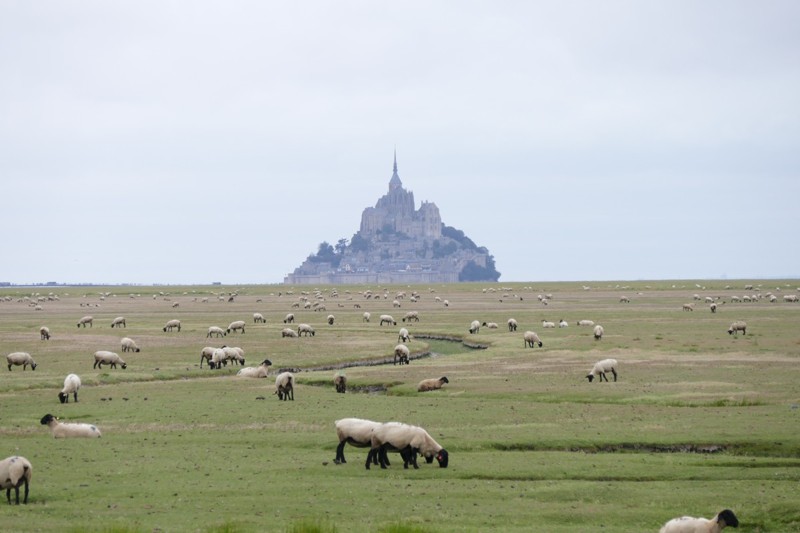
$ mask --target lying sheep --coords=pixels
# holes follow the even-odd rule
[[[279,400],[294,400],[293,393],[294,377],[291,372],[283,372],[278,375],[275,382],[276,390],[275,392],[278,396]]]
[[[101,431],[94,425],[83,423],[62,423],[57,418],[50,414],[46,414],[41,420],[41,425],[48,425],[54,438],[96,438],[101,437]]]
[[[396,326],[396,322],[391,315],[389,315],[383,314],[385,315],[380,315],[380,326],[384,325],[384,323]]]
[[[514,318],[510,318],[507,322],[509,332],[513,332],[517,330],[517,326],[518,326],[517,322]]]
[[[46,326],[41,326],[39,332],[40,330],[40,339],[43,340],[49,340],[50,338],[50,331],[48,327]]]
[[[370,322],[371,314],[368,312],[364,312],[362,316],[362,321],[365,322],[369,323]]]
[[[121,342],[121,351],[124,352],[130,351],[140,353],[140,349],[134,340],[128,337],[123,337],[120,342]]]
[[[409,364],[409,360],[410,352],[409,348],[404,344],[398,344],[394,349],[394,365],[398,364],[398,359],[400,364]]]
[[[747,328],[746,322],[742,321],[736,321],[731,324],[728,330],[728,334],[738,335],[738,331],[741,331],[746,336],[746,326]]]
[[[542,320],[542,326],[544,329],[555,328],[555,323],[550,321]]]
[[[288,313],[283,320],[284,323],[286,324],[290,323],[294,323],[295,319],[295,317],[293,313]]]
[[[23,504],[28,504],[29,486],[32,475],[32,466],[29,460],[21,456],[11,456],[0,461],[0,490],[7,489],[7,499],[10,506],[11,502],[11,489],[15,489],[15,504],[19,506],[19,490],[20,486],[24,485],[24,495]]]
[[[337,393],[346,393],[346,387],[347,379],[345,375],[337,372],[334,376],[333,382]]]
[[[117,327],[125,327],[126,329],[126,320],[125,318],[120,316],[121,317],[117,317],[112,321],[111,326],[112,328]]]
[[[335,427],[339,442],[336,451],[335,464],[342,464],[346,463],[345,457],[343,451],[346,443],[358,448],[370,448],[372,440],[372,431],[381,425],[381,423],[363,419],[355,418],[346,418],[335,421]],[[378,464],[377,456],[374,463]]]
[[[254,313],[253,315],[254,323],[266,323],[265,317],[260,313]]]
[[[32,370],[36,369],[37,365],[29,353],[25,352],[14,352],[7,355],[8,370],[11,371],[12,365],[17,366],[23,366],[23,371],[26,370],[27,366],[30,365]]]
[[[307,336],[312,335],[310,336],[315,336],[315,332],[314,328],[307,324],[302,323],[298,325],[298,329],[297,332],[298,336],[303,335]]]
[[[335,316],[331,314],[327,316],[327,321],[328,325],[333,325],[335,321]]]
[[[78,321],[77,326],[78,327],[82,327],[86,328],[87,323],[91,328],[93,324],[93,317],[91,316],[84,316]]]
[[[579,320],[577,323],[578,326],[595,326],[594,321],[590,320]]]
[[[569,327],[567,326],[569,326],[568,322],[562,319],[559,322],[559,328]]]
[[[292,329],[290,328],[283,328],[281,332],[282,339],[284,337],[289,337],[296,338],[298,337],[298,333]]]
[[[593,335],[595,340],[599,340],[603,337],[604,333],[604,327],[600,325],[596,325],[593,330]]]
[[[58,396],[59,399],[62,404],[69,402],[69,395],[73,394],[75,402],[78,402],[78,391],[81,387],[81,379],[75,374],[68,374],[64,381],[64,386]]]
[[[218,338],[226,336],[227,334],[226,330],[217,326],[210,326],[207,331],[207,335],[206,338],[214,337],[214,336]]]
[[[438,379],[432,378],[426,379],[421,381],[418,385],[417,392],[424,392],[436,390],[440,389],[445,383],[449,383],[448,377],[444,376]]]
[[[398,340],[398,342],[406,342],[406,343],[410,341],[410,335],[407,329],[402,327],[399,331]]]
[[[602,382],[604,378],[607,383],[609,381],[605,372],[610,372],[613,374],[615,383],[617,380],[617,375],[616,368],[618,364],[617,360],[610,358],[599,361],[595,363],[591,371],[586,377],[590,383],[592,382],[595,376],[599,376],[599,381]]]
[[[163,332],[171,331],[175,328],[176,328],[179,333],[181,330],[181,324],[180,320],[176,319],[173,319],[168,321],[163,328]]]
[[[240,330],[243,335],[245,332],[245,321],[239,320],[240,321],[235,321],[229,324],[228,329],[227,327],[226,333],[229,333]]]
[[[370,464],[377,457],[380,463],[381,468],[385,468],[389,465],[385,460],[387,451],[399,451],[404,460],[404,469],[410,464],[416,469],[418,468],[416,457],[421,453],[430,463],[435,457],[441,468],[446,468],[450,459],[447,451],[433,439],[427,431],[420,427],[399,423],[386,423],[373,428],[371,436],[371,448],[365,464],[366,468],[370,469]]]
[[[718,533],[728,526],[738,529],[739,522],[732,510],[725,509],[711,519],[697,518],[686,516],[669,520],[659,531],[659,533]]]
[[[524,347],[536,348],[537,344],[540,348],[543,344],[539,337],[535,332],[531,331],[526,331],[523,335],[524,343]]]
[[[98,368],[102,369],[102,364],[107,364],[111,366],[111,368],[116,368],[117,364],[121,365],[122,369],[126,369],[127,365],[119,356],[119,355],[113,352],[101,350],[94,353],[94,357],[95,361],[94,362],[93,368]]]
[[[269,368],[272,364],[270,360],[266,359],[256,367],[246,367],[241,369],[237,372],[237,376],[241,377],[258,378],[264,378],[268,377]]]
[[[498,324],[494,322],[483,322],[482,325],[482,327],[486,327],[490,329],[496,329],[498,328]]]
[[[473,320],[470,325],[469,329],[468,330],[470,334],[477,334],[479,331],[481,325],[480,321],[476,320]]]

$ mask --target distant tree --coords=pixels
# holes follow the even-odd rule
[[[460,244],[465,248],[469,250],[477,250],[478,248],[476,244],[469,238],[464,234],[464,232],[455,228],[442,224],[442,235],[454,240]]]
[[[336,253],[340,255],[344,253],[347,248],[348,244],[348,239],[344,238],[340,238],[334,248]]]
[[[354,252],[358,252],[367,251],[369,248],[369,242],[358,233],[357,233],[350,239],[350,249]]]
[[[494,262],[492,256],[487,257],[487,267],[481,267],[473,261],[468,262],[459,274],[459,281],[497,281],[501,275],[494,267]]]

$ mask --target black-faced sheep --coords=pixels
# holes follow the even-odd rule
[[[391,325],[396,326],[396,322],[391,315],[385,315],[385,314],[380,316],[380,326],[384,325],[385,323]]]
[[[241,377],[258,378],[264,378],[268,377],[269,368],[272,364],[269,359],[266,359],[256,367],[246,367],[241,369],[237,372],[237,376]]]
[[[84,316],[78,321],[77,326],[78,327],[82,327],[86,328],[87,323],[91,328],[93,324],[93,317],[91,316]]]
[[[27,505],[29,492],[29,486],[32,475],[32,466],[29,460],[21,456],[11,456],[0,461],[0,489],[6,489],[8,503],[11,504],[11,489],[15,489],[15,504],[19,506],[19,490],[20,486],[24,485],[24,496],[23,503]]]
[[[23,371],[26,370],[27,366],[30,365],[32,370],[36,369],[37,365],[29,353],[25,352],[14,352],[7,355],[8,370],[11,371],[11,366],[23,366]]]
[[[406,343],[410,341],[410,335],[407,329],[402,327],[399,331],[398,340],[398,342],[404,342]]]
[[[578,326],[594,326],[594,321],[590,320],[584,320],[579,320],[577,323]]]
[[[204,359],[209,365],[214,352],[217,348],[213,347],[204,347],[201,351],[200,364],[200,368],[202,368],[203,363]]]
[[[610,358],[596,362],[588,375],[586,377],[590,383],[593,381],[594,377],[599,376],[599,381],[601,382],[605,379],[606,383],[609,381],[606,375],[606,372],[610,372],[613,374],[615,383],[617,380],[617,373],[616,368],[618,365],[617,359]]]
[[[682,310],[685,311],[693,311],[694,309],[694,304],[692,303],[684,303],[682,306]]]
[[[422,454],[430,463],[435,457],[441,468],[447,468],[449,461],[449,453],[432,438],[428,432],[421,427],[398,423],[386,423],[375,427],[372,431],[370,452],[368,453],[365,465],[368,470],[377,455],[381,468],[385,468],[389,465],[385,461],[387,451],[400,451],[406,469],[410,463],[416,470],[418,467],[416,459],[417,454]]]
[[[569,326],[568,322],[562,319],[559,322],[559,328],[569,327],[567,326]]]
[[[730,326],[728,330],[727,329],[728,333],[733,335],[737,335],[740,330],[746,336],[746,326],[747,328],[746,322],[742,321],[734,321]]]
[[[283,320],[283,323],[287,324],[290,323],[294,323],[295,319],[295,317],[293,313],[288,313]]]
[[[298,337],[298,333],[292,329],[290,328],[283,328],[281,332],[281,334],[282,338],[287,337],[296,338]]]
[[[116,368],[117,364],[121,365],[121,369],[126,369],[127,365],[119,356],[118,354],[108,351],[103,350],[95,352],[93,368],[98,368],[102,369],[102,365],[107,364],[111,366],[111,368]]]
[[[298,331],[297,329],[298,336],[304,335],[305,336],[315,336],[315,332],[314,328],[307,324],[298,324]]]
[[[339,440],[336,451],[335,464],[342,464],[346,463],[345,457],[343,451],[346,443],[358,448],[370,448],[372,441],[372,430],[381,425],[381,423],[363,419],[353,418],[345,418],[335,421],[336,432]],[[377,456],[374,461],[374,464],[379,464]]]
[[[120,316],[121,317],[117,317],[112,321],[111,326],[112,328],[117,327],[117,328],[121,327],[125,327],[126,329],[126,320],[124,317]]]
[[[403,364],[409,364],[409,360],[410,352],[409,348],[403,344],[398,344],[394,350],[394,364]]]
[[[486,327],[490,329],[496,329],[498,328],[498,324],[494,322],[483,322],[482,325],[482,327]]]
[[[168,321],[163,328],[164,333],[165,332],[171,331],[176,328],[179,333],[181,330],[181,324],[180,320],[176,319],[173,319]]]
[[[509,332],[513,332],[517,330],[517,326],[518,326],[517,322],[514,318],[510,318],[507,322]]]
[[[593,330],[593,335],[595,340],[599,340],[603,337],[604,333],[604,327],[600,325],[596,325]]]
[[[124,352],[132,351],[133,352],[140,352],[140,349],[134,340],[128,337],[123,337],[120,342],[121,344],[121,351]]]
[[[340,373],[336,373],[333,380],[336,392],[339,393],[346,393],[347,384],[347,380],[346,375]]]
[[[254,323],[266,323],[265,317],[260,313],[254,313],[253,315]]]
[[[70,438],[74,437],[81,438],[96,438],[101,437],[101,432],[96,426],[84,423],[61,423],[57,418],[50,414],[46,414],[41,420],[41,425],[48,425],[54,438]]]
[[[43,340],[49,340],[50,338],[50,331],[48,327],[46,326],[41,326],[40,329],[40,339]]]
[[[68,374],[64,381],[64,386],[57,396],[62,404],[69,403],[69,395],[73,394],[75,402],[78,402],[78,391],[81,387],[81,379],[75,374]]]
[[[229,324],[228,329],[227,327],[226,333],[230,333],[236,331],[240,331],[243,335],[245,332],[245,321],[239,320],[240,321],[235,321]]]
[[[416,322],[420,322],[419,321],[418,311],[408,311],[402,319],[403,322],[407,322],[406,321],[410,323],[412,320]]]
[[[368,312],[364,312],[362,316],[362,321],[365,322],[369,323],[370,322],[371,314]]]
[[[542,348],[543,343],[535,332],[531,331],[527,331],[523,334],[524,346],[525,347],[535,348],[537,345]]]
[[[293,394],[294,376],[291,372],[284,372],[277,375],[275,384],[276,388],[275,394],[277,394],[279,400],[294,400]]]
[[[550,321],[542,320],[542,327],[545,329],[551,328],[555,328],[555,323]]]
[[[328,325],[333,325],[335,321],[335,316],[331,314],[327,316],[327,321]]]
[[[732,510],[725,509],[711,519],[697,518],[685,516],[668,521],[659,531],[659,533],[720,533],[725,527],[730,526],[734,528],[738,528],[739,522]]]
[[[418,385],[417,392],[424,392],[436,390],[441,389],[444,384],[449,382],[448,378],[445,376],[437,379],[433,378],[426,379],[421,381]]]
[[[226,336],[227,334],[226,330],[220,327],[216,326],[210,326],[208,329],[206,338],[217,337],[217,338]]]
[[[468,330],[470,334],[477,334],[479,331],[481,325],[480,321],[476,320],[473,320],[470,325],[469,329]]]

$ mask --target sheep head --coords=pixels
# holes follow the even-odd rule
[[[51,422],[56,420],[58,419],[51,414],[46,414],[40,421],[42,425],[47,425]]]
[[[737,518],[734,514],[730,509],[725,509],[717,515],[717,523],[724,522],[724,526],[730,526],[734,528],[738,528],[739,522]]]
[[[59,392],[58,395],[61,404],[62,403],[63,404],[68,402],[69,395],[62,392]]]
[[[436,458],[441,468],[447,468],[449,460],[449,454],[444,448],[437,453]]]

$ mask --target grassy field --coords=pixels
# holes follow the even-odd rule
[[[800,532],[800,304],[783,302],[782,294],[796,294],[797,280],[681,281],[637,282],[468,284],[403,287],[336,287],[321,287],[320,301],[312,288],[261,285],[234,287],[76,287],[0,288],[0,350],[30,352],[39,365],[35,372],[17,367],[0,375],[0,457],[24,455],[35,465],[28,506],[3,506],[0,529],[11,531],[197,531],[201,532],[314,531],[443,532],[451,531],[656,532],[668,519],[685,514],[710,517],[726,507],[736,511],[742,532]],[[364,468],[366,450],[346,447],[347,464],[335,465],[335,420],[346,416],[423,425],[451,454],[448,469],[422,463],[419,470]],[[201,348],[225,344],[244,348],[248,366],[270,358],[273,376],[281,367],[298,370],[294,402],[278,402],[273,380],[237,378],[231,366],[215,372],[199,365]],[[92,422],[103,430],[102,439],[55,439],[39,421],[48,412],[68,421]],[[401,325],[411,330],[412,364],[347,366],[391,357]],[[619,382],[588,383],[585,376],[595,361],[608,357],[619,359]],[[290,311],[317,330],[315,337],[281,338],[283,316]],[[60,404],[57,397],[66,374],[74,372],[83,380],[78,403]],[[126,359],[128,369],[92,369],[94,351],[113,350]],[[208,326],[225,327],[234,320],[246,320],[246,333],[207,340]],[[442,375],[451,381],[440,392],[416,393],[419,380]],[[346,366],[349,393],[336,395],[332,382],[336,366]],[[681,309],[697,295],[725,301],[713,315],[704,301],[696,301],[693,313]],[[731,296],[778,295],[778,302],[732,303]],[[545,342],[543,348],[523,348],[523,331],[535,330]],[[595,342],[590,327],[575,326],[583,318],[604,325],[606,336]],[[119,342],[124,335],[134,338],[143,351],[122,354]],[[501,327],[469,335],[470,321],[496,322]],[[748,322],[747,335],[729,336],[726,329],[735,319]],[[164,324],[173,317],[182,320],[181,332],[162,332]],[[326,311],[303,310],[302,296],[325,305]],[[420,321],[405,325],[399,319],[409,310],[419,311]],[[379,314],[393,314],[398,326],[378,326]],[[568,328],[542,329],[543,320],[569,322]],[[75,327],[83,315],[94,316],[93,328]],[[117,315],[128,319],[125,330],[109,327]],[[38,338],[41,324],[52,330],[49,342]],[[511,334],[505,324],[513,316],[521,326]],[[264,314],[267,324],[253,324],[253,312]],[[397,309],[391,304],[399,291],[405,293]],[[546,306],[538,296],[553,295]]]

